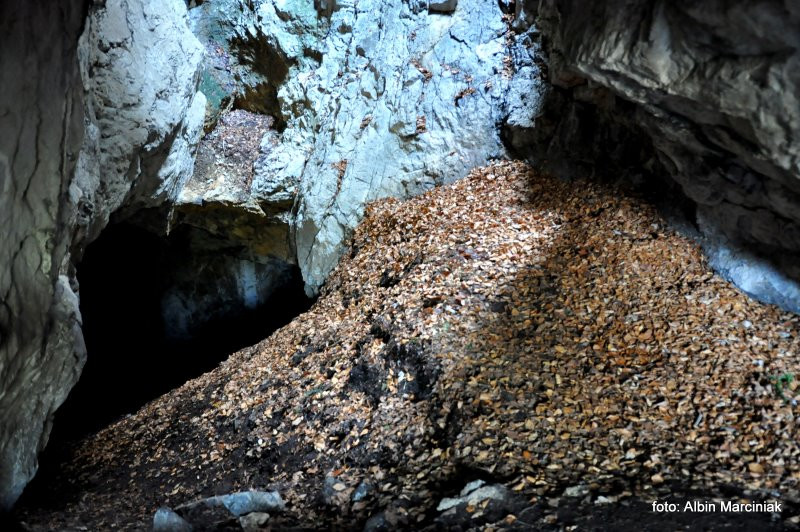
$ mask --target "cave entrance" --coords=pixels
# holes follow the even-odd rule
[[[160,237],[136,226],[124,224],[111,225],[87,249],[77,272],[80,288],[80,306],[83,318],[83,329],[88,355],[85,367],[79,381],[62,407],[57,411],[49,449],[99,429],[124,415],[133,412],[151,400],[212,369],[232,353],[260,341],[310,307],[312,301],[306,297],[299,269],[292,267],[266,302],[251,308],[234,308],[194,329],[190,337],[173,335],[163,317],[162,301],[174,278],[175,260],[192,262],[182,255],[186,250],[181,244],[181,237]]]

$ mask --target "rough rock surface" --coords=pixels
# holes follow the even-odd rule
[[[277,289],[288,282],[296,265],[294,250],[289,237],[294,190],[273,193],[271,202],[256,202],[250,193],[253,177],[253,164],[256,158],[268,152],[277,141],[271,117],[242,110],[235,110],[222,115],[213,131],[204,137],[199,144],[194,174],[181,191],[170,217],[172,235],[182,233],[184,243],[177,259],[169,269],[168,288],[162,303],[164,324],[171,337],[188,337],[211,320],[227,317],[241,310],[261,307]]]
[[[278,90],[287,77],[291,65],[306,64],[313,58],[318,58],[325,27],[312,3],[294,0],[249,2],[244,0],[211,0],[190,11],[190,26],[206,48],[206,57],[199,87],[208,97],[207,129],[211,128],[222,113],[233,106],[250,111],[279,116]]]
[[[193,169],[193,147],[199,135],[205,103],[195,90],[202,49],[185,25],[185,6],[180,0],[131,2],[115,0],[92,6],[87,17],[85,1],[64,2],[45,8],[29,2],[5,2],[0,10],[0,65],[4,85],[0,101],[0,211],[3,229],[0,233],[0,392],[0,510],[12,505],[36,470],[36,455],[46,444],[54,412],[78,378],[85,358],[74,268],[85,246],[98,235],[113,213],[158,205],[172,200]],[[40,36],[49,35],[46,46]]]
[[[226,100],[241,108],[273,114],[281,137],[276,146],[257,160],[249,197],[242,204],[266,205],[289,196],[294,204],[284,212],[291,215],[290,238],[309,293],[316,292],[339,259],[345,241],[362,216],[367,202],[384,197],[408,197],[464,176],[473,167],[506,154],[497,126],[511,113],[508,96],[510,87],[517,82],[517,90],[529,95],[527,105],[537,102],[542,89],[537,66],[527,57],[523,87],[516,81],[514,43],[507,18],[496,3],[473,0],[432,3],[429,10],[417,2],[362,0],[334,2],[266,1],[253,4],[242,0],[210,0],[191,12],[193,28],[213,53],[206,70],[214,74],[203,84],[220,97],[210,98],[209,116]]]
[[[506,40],[507,27],[497,3],[475,0],[462,0],[451,14],[413,13],[405,1],[362,1],[341,4],[331,17],[331,29],[321,65],[304,79],[295,76],[280,94],[290,129],[285,132],[284,155],[260,167],[260,175],[268,175],[283,161],[298,159],[305,163],[298,178],[300,195],[295,230],[298,261],[308,288],[314,290],[321,285],[338,260],[345,240],[362,217],[366,203],[387,196],[408,197],[459,178],[490,159],[506,155],[497,127],[506,114],[506,95],[511,76],[509,51]]]
[[[641,173],[655,170],[669,174],[696,205],[700,228],[709,239],[708,249],[719,269],[754,296],[800,311],[798,292],[800,240],[800,65],[800,4],[775,0],[742,3],[651,0],[621,1],[587,4],[578,0],[522,1],[520,18],[530,20],[537,12],[548,50],[550,79],[556,87],[552,94],[553,124],[537,133],[547,141],[542,157],[627,164]],[[764,260],[748,260],[747,254],[768,258],[773,265],[763,268]]]
[[[17,1],[0,3],[0,70],[3,74],[3,89],[0,94],[0,265],[0,391],[0,510],[7,509],[18,497],[35,468],[31,455],[44,445],[47,420],[77,378],[82,356],[76,297],[62,271],[70,236],[59,224],[63,215],[59,205],[67,191],[67,176],[73,171],[82,136],[82,114],[79,73],[76,48],[83,15],[83,1],[63,2],[58,9],[47,9],[35,3]],[[52,35],[46,50],[41,48],[40,33]]]

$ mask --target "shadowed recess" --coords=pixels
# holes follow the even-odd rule
[[[85,340],[88,352],[87,362],[79,381],[57,413],[51,442],[73,439],[102,427],[123,415],[133,412],[151,400],[216,366],[231,353],[260,341],[310,307],[312,301],[305,296],[299,271],[295,270],[285,284],[279,288],[265,304],[251,309],[233,309],[228,315],[208,322],[187,339],[175,339],[162,319],[161,300],[171,281],[170,269],[183,247],[173,239],[165,239],[134,226],[119,224],[107,229],[88,249],[78,271]]]

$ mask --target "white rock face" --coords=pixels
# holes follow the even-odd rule
[[[340,4],[333,13],[321,64],[301,77],[292,77],[279,93],[288,125],[282,147],[295,153],[289,160],[304,161],[299,179],[299,197],[295,234],[298,260],[309,292],[318,289],[340,258],[343,242],[361,219],[366,203],[387,196],[408,197],[467,175],[469,169],[506,154],[497,129],[505,114],[505,94],[511,78],[503,73],[503,61],[509,52],[505,42],[506,27],[497,3],[474,0],[462,0],[452,14],[413,13],[405,1],[363,0]],[[270,175],[271,167],[260,168],[259,175]]]
[[[524,46],[517,45],[498,3],[481,0],[426,2],[399,0],[361,0],[314,2],[299,0],[209,0],[190,12],[193,29],[210,51],[202,85],[211,95],[208,116],[213,116],[225,102],[256,112],[271,112],[282,130],[274,144],[266,135],[262,144],[270,146],[254,163],[254,177],[248,192],[225,206],[240,213],[241,224],[232,224],[227,239],[238,244],[258,223],[275,243],[275,250],[262,249],[257,253],[300,266],[308,295],[316,293],[338,261],[347,238],[362,217],[367,203],[387,196],[406,198],[459,178],[491,159],[506,157],[498,126],[509,118],[518,132],[530,126],[544,88],[538,68]],[[211,205],[219,200],[209,191],[203,198],[192,197],[194,204]],[[290,243],[291,256],[282,251],[284,242]],[[265,213],[260,220],[251,215],[255,210]],[[285,238],[274,231],[285,226]],[[287,224],[275,225],[276,217]]]
[[[339,259],[345,241],[361,218],[367,203],[387,196],[409,197],[464,176],[474,167],[507,155],[497,128],[509,112],[506,96],[513,77],[511,51],[506,40],[507,27],[497,3],[474,0],[447,3],[449,14],[435,13],[403,0],[365,0],[337,2],[328,19],[308,12],[307,2],[279,1],[260,3],[257,20],[262,34],[272,36],[277,56],[284,57],[291,68],[277,94],[282,118],[286,125],[280,144],[266,157],[257,162],[252,194],[267,203],[276,176],[295,183],[297,194],[293,234],[298,261],[309,293],[317,291]],[[325,35],[318,46],[321,60],[300,44],[313,32]]]
[[[72,186],[81,212],[88,212],[95,225],[105,226],[109,215],[124,205],[128,212],[174,200],[193,172],[194,152],[202,127],[205,99],[196,89],[199,64],[202,59],[202,47],[186,27],[184,5],[178,0],[165,2],[117,0],[91,12],[86,29],[80,40],[79,56],[86,95],[86,114],[89,130]]]
[[[173,199],[192,172],[193,152],[202,124],[205,101],[195,90],[202,49],[185,24],[186,7],[180,0],[111,0],[90,8],[88,20],[83,21],[84,2],[74,0],[37,8],[34,2],[4,2],[0,8],[0,71],[3,75],[0,111],[0,267],[0,510],[10,508],[36,470],[36,456],[46,444],[54,412],[78,379],[85,357],[74,267],[86,245],[97,236],[115,211],[160,205]],[[78,46],[78,32],[86,24]]]

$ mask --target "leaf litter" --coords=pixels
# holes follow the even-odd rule
[[[476,477],[502,484],[536,510],[482,522],[485,503],[467,506],[474,529],[498,530],[559,525],[558,507],[571,495],[587,507],[700,492],[705,497],[764,495],[797,505],[800,479],[797,380],[780,376],[800,374],[798,317],[749,299],[711,271],[696,244],[669,228],[651,206],[610,186],[587,182],[569,183],[539,174],[520,162],[501,162],[473,171],[467,178],[406,201],[387,199],[371,204],[348,249],[312,309],[255,346],[236,353],[218,367],[74,446],[47,488],[51,496],[21,508],[20,517],[31,529],[146,529],[158,507],[246,489],[278,490],[289,511],[268,521],[274,529],[297,527],[353,529],[380,513],[392,528],[436,528],[436,506]],[[797,512],[782,515],[790,525]]]

